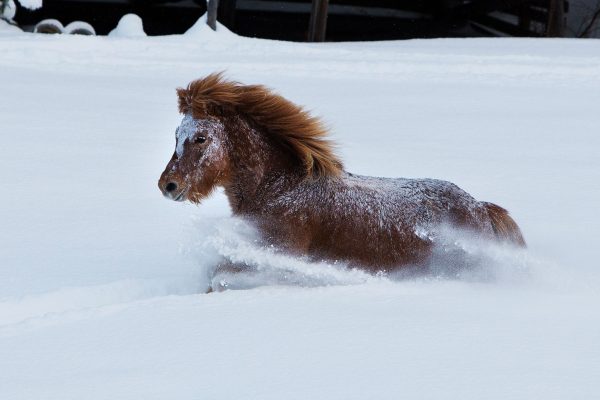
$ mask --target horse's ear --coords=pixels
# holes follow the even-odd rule
[[[176,91],[178,97],[178,101],[179,111],[181,114],[185,114],[189,112],[190,107],[188,95],[188,90],[183,88],[177,88]]]

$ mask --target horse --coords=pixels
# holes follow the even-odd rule
[[[327,131],[320,119],[262,85],[246,85],[224,78],[223,73],[214,73],[177,89],[178,105],[183,118],[175,132],[176,142],[175,150],[159,180],[158,186],[166,198],[176,201],[188,201],[198,204],[217,187],[222,187],[230,205],[232,213],[251,224],[259,234],[262,241],[287,254],[302,256],[312,260],[338,262],[373,273],[394,271],[407,267],[424,267],[431,261],[437,232],[445,225],[471,233],[480,238],[525,248],[523,236],[518,226],[505,209],[493,203],[478,201],[454,184],[443,180],[369,177],[347,172],[335,152]],[[250,267],[225,261],[216,268],[213,277],[223,272],[242,272]]]

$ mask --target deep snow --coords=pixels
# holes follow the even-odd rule
[[[54,36],[13,33],[0,37],[1,116],[0,181],[4,184],[0,201],[0,397],[9,399],[320,398],[325,399],[406,398],[590,399],[600,390],[600,326],[597,255],[600,183],[600,42],[565,40],[443,40],[332,44],[299,44],[240,38],[224,30],[217,34],[200,28],[189,35],[147,38]],[[489,267],[494,279],[438,279],[434,277],[394,281],[324,264],[311,264],[255,247],[245,225],[231,218],[223,193],[217,193],[199,207],[164,200],[155,184],[175,147],[174,129],[179,123],[174,88],[218,69],[239,81],[265,84],[324,117],[339,144],[339,151],[349,171],[374,176],[432,177],[453,181],[480,200],[492,201],[508,208],[521,226],[530,249],[525,254],[483,249],[494,262]],[[222,255],[251,261],[265,270],[264,283],[283,266],[299,274],[301,282],[312,287],[269,287],[204,295],[205,270]]]

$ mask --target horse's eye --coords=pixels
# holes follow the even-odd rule
[[[201,144],[205,142],[206,141],[206,137],[202,135],[200,136],[199,136],[193,141],[196,143]]]

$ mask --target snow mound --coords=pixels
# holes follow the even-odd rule
[[[123,16],[119,21],[117,25],[108,35],[110,37],[143,37],[147,36],[143,28],[143,24],[142,20],[138,15],[130,13]]]
[[[227,28],[221,24],[217,20],[217,28],[214,32],[207,24],[207,15],[205,12],[198,20],[195,24],[186,31],[184,35],[190,37],[209,37],[213,38],[217,37],[221,38],[232,38],[237,36]]]
[[[44,19],[36,24],[33,30],[34,33],[55,34],[61,33],[65,33],[65,28],[59,20],[55,19]]]
[[[8,0],[8,2],[4,11],[2,15],[1,13],[0,15],[9,20],[13,19],[16,13],[16,6],[14,2],[14,0]],[[6,22],[4,21],[0,21],[0,25],[5,25],[1,22]],[[2,27],[0,27],[0,31],[2,31]]]

